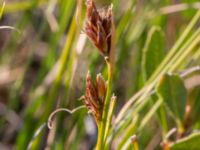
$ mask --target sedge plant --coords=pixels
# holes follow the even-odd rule
[[[6,99],[0,105],[1,109],[0,130],[1,138],[0,145],[8,145],[8,149],[68,149],[72,150],[83,149],[84,143],[88,147],[84,149],[109,150],[152,150],[156,149],[177,150],[199,149],[200,137],[199,109],[200,89],[199,82],[200,34],[199,22],[200,18],[200,11],[195,14],[195,9],[199,9],[199,2],[180,2],[174,5],[172,1],[140,1],[132,0],[128,1],[112,0],[49,0],[37,0],[27,1],[23,0],[16,2],[12,1],[0,4],[0,18],[1,22],[0,29],[1,33],[0,44],[1,61],[0,72],[1,77],[0,84],[0,99]],[[91,113],[97,128],[98,134],[96,139],[96,129],[91,134],[86,128],[93,128],[85,116],[86,109]],[[87,49],[92,49],[91,45],[87,45],[87,37],[98,52],[91,52],[87,53]],[[112,96],[112,89],[116,93],[118,100],[115,118],[114,114],[116,96]],[[66,111],[70,116],[54,116],[59,112]],[[188,68],[198,68],[187,75],[183,75]],[[85,83],[86,87],[82,101],[74,101],[82,95]],[[84,79],[86,74],[86,83],[77,81]],[[162,114],[157,113],[163,108]],[[108,5],[112,2],[114,7]],[[80,34],[82,29],[85,34]],[[12,121],[13,115],[16,121]],[[115,15],[115,26],[113,21]],[[12,32],[13,28],[17,32]],[[86,18],[83,27],[84,18]],[[94,75],[96,79],[92,80]],[[8,34],[12,36],[4,36]]]
[[[113,113],[109,114],[109,109],[111,105],[111,111],[112,113],[113,106],[110,102],[111,99],[115,102],[115,96],[111,97],[112,81],[113,64],[114,60],[113,52],[114,48],[114,27],[113,20],[112,5],[109,6],[107,10],[98,11],[93,0],[89,0],[85,2],[87,8],[86,13],[87,17],[85,25],[85,32],[90,40],[96,47],[100,53],[104,58],[107,65],[107,74],[108,78],[106,83],[100,74],[97,75],[96,84],[94,85],[91,78],[89,72],[86,78],[86,93],[83,99],[87,107],[92,113],[96,121],[98,128],[98,137],[97,141],[96,150],[100,150],[104,149],[105,141],[106,143],[107,134],[110,124]]]

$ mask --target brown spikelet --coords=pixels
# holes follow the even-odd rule
[[[87,18],[85,24],[85,31],[88,37],[97,48],[103,56],[109,56],[111,48],[112,36],[112,5],[107,9],[102,11],[98,10],[97,9],[93,1],[94,0],[87,0],[86,3],[87,11],[86,9],[86,14]]]
[[[97,122],[101,120],[102,116],[102,114],[104,103],[106,92],[106,84],[101,74],[98,74],[96,78],[96,84],[93,82],[90,74],[89,71],[86,77],[86,92],[84,98],[83,96],[83,100],[85,104],[88,109],[93,115],[95,118],[95,119]]]
[[[96,82],[97,90],[98,98],[103,102],[105,98],[106,90],[106,86],[105,81],[102,76],[101,74],[98,74],[96,78]]]

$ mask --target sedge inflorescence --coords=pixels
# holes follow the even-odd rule
[[[113,25],[112,18],[112,5],[109,6],[108,9],[106,9],[98,10],[93,1],[94,0],[87,0],[86,3],[86,14],[87,18],[85,24],[85,31],[88,37],[97,48],[104,57],[107,56],[109,56],[111,48],[112,36],[112,23]]]
[[[106,83],[104,79],[101,74],[98,74],[96,77],[96,82],[95,84],[92,80],[91,75],[88,71],[88,73],[86,77],[86,92],[84,96],[83,97],[84,102],[89,111],[93,114],[94,117],[97,122],[101,121],[102,117],[102,112],[103,110],[107,87],[106,88]]]

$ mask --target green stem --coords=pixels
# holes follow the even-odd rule
[[[133,146],[133,150],[139,150],[139,147],[136,135],[133,135],[131,141]]]
[[[137,115],[133,117],[132,121],[131,121],[129,126],[123,129],[125,130],[123,130],[124,133],[123,137],[121,141],[120,140],[116,150],[120,150],[123,149],[126,143],[127,142],[131,142],[129,141],[131,136],[135,133],[139,122],[139,119]]]
[[[172,48],[168,54],[156,70],[151,77],[148,82],[152,82],[153,80],[157,78],[157,77],[160,73],[161,71],[162,73],[162,69],[165,68],[165,67],[169,62],[174,55],[175,55],[181,46],[182,44],[188,36],[193,27],[194,27],[196,23],[199,19],[200,15],[200,11],[198,11],[195,16],[194,16],[192,20],[187,27],[181,36]]]
[[[141,97],[139,98],[135,104],[136,105],[138,105],[134,111],[140,110],[146,105],[147,101],[146,101],[143,103],[141,103],[153,88],[158,81],[159,81],[161,76],[167,72],[171,72],[175,71],[175,70],[183,61],[192,51],[199,42],[199,38],[200,30],[199,28],[188,40],[180,49],[179,52],[177,52],[171,60],[160,73],[160,74],[157,75],[157,79],[154,80],[150,86],[148,86],[148,87]]]
[[[97,145],[96,150],[102,150],[104,149],[104,145],[106,140],[105,134],[106,126],[108,115],[110,100],[111,91],[112,85],[112,68],[111,64],[107,59],[106,57],[105,61],[106,60],[108,72],[108,78],[107,91],[105,100],[104,105],[102,116],[102,119],[98,126],[98,134]]]
[[[46,122],[49,116],[55,107],[57,95],[60,85],[61,85],[64,73],[66,71],[66,67],[68,63],[68,58],[71,51],[71,44],[74,39],[75,39],[76,27],[75,16],[72,20],[69,31],[67,40],[66,41],[66,42],[61,55],[59,59],[59,66],[58,71],[55,78],[53,83],[47,96],[47,100],[45,103],[44,112],[41,118],[39,123],[41,124],[44,122]],[[33,144],[32,149],[38,149],[39,145],[40,146],[42,139],[44,135],[45,134],[40,134],[40,135],[35,141]]]
[[[162,75],[167,72],[171,72],[175,71],[175,70],[183,61],[193,50],[197,45],[198,45],[200,37],[199,39],[200,28],[187,40],[186,44],[185,42],[181,48],[180,48],[179,52],[177,52],[171,60],[160,73],[155,81],[149,85],[144,89],[146,90],[139,99],[138,98],[136,103],[135,101],[134,110],[132,107],[132,109],[129,113],[127,117],[128,118],[135,115],[136,114],[140,111],[146,106],[149,101],[148,100],[144,101],[143,101],[147,96],[148,98],[149,93],[153,88],[155,85],[159,80]],[[122,114],[119,115],[123,115],[118,118],[118,122],[116,123],[119,123],[124,115]],[[130,110],[130,106],[126,108]],[[124,113],[127,111],[123,112]],[[179,60],[180,58],[180,62]]]
[[[147,97],[146,96],[151,90],[154,86],[154,84],[152,84],[152,82],[155,83],[154,81],[159,78],[157,77],[160,75],[164,67],[165,69],[167,64],[168,65],[169,62],[171,62],[171,58],[179,51],[179,49],[185,41],[189,35],[192,29],[198,21],[200,16],[200,11],[197,11],[196,15],[194,16],[192,20],[187,27],[180,38],[178,40],[174,46],[172,48],[164,59],[155,71],[147,82],[145,87],[138,92],[139,97],[142,91],[142,93],[143,97]],[[120,111],[117,117],[116,122],[117,123],[121,120],[124,115],[129,109],[138,97],[138,96],[133,96],[123,107]]]
[[[110,127],[112,121],[112,117],[113,115],[114,109],[116,102],[116,96],[112,96],[111,99],[108,111],[107,122],[106,123],[105,136],[104,135],[105,139],[105,144],[107,142],[106,139],[106,138],[108,135]]]
[[[1,19],[4,11],[5,5],[5,0],[2,5],[1,7],[0,5],[0,19]]]
[[[139,150],[139,147],[138,142],[134,142],[133,145],[133,150]]]
[[[43,115],[43,121],[45,121],[48,117],[51,112],[52,111],[55,104],[55,100],[57,96],[57,92],[62,81],[63,75],[66,70],[66,66],[68,62],[68,58],[70,53],[71,47],[71,42],[75,39],[76,27],[75,17],[74,17],[71,24],[68,35],[68,37],[65,44],[64,48],[61,55],[59,59],[59,68],[57,74],[50,90],[50,92],[48,96],[48,101],[46,105],[46,108]]]
[[[37,7],[39,7],[47,3],[47,1],[41,1],[43,0],[39,1],[37,2],[39,3],[35,3],[35,1],[27,1],[29,2],[25,1],[19,2],[14,2],[6,4],[5,7],[4,12],[5,14],[18,12],[20,11],[24,11]]]

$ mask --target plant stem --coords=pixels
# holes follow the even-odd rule
[[[137,142],[134,142],[133,145],[133,149],[135,150],[139,150],[139,147]]]
[[[179,50],[171,59],[171,60],[163,69],[157,76],[157,80],[156,78],[152,83],[142,89],[146,89],[145,90],[139,98],[137,98],[137,102],[135,102],[134,109],[132,107],[132,109],[126,117],[127,118],[128,118],[135,115],[136,114],[140,111],[147,105],[148,101],[149,100],[143,101],[143,100],[147,98],[149,96],[149,92],[154,88],[156,84],[159,80],[162,75],[167,72],[172,72],[176,70],[178,66],[182,63],[184,59],[186,59],[188,55],[192,52],[194,48],[198,45],[200,37],[199,39],[199,37],[200,29],[198,29],[182,46]],[[122,109],[124,109],[123,114],[119,114],[118,118],[117,119],[118,122],[115,122],[115,125],[120,122],[126,111],[123,107]],[[130,105],[128,106],[127,104],[126,108],[127,110],[129,109],[130,111]],[[129,104],[131,104],[130,102]]]
[[[41,124],[44,122],[46,122],[49,116],[55,107],[56,101],[55,101],[57,97],[58,91],[62,81],[64,72],[66,71],[66,67],[68,63],[68,59],[71,49],[71,44],[74,39],[75,39],[76,27],[75,17],[74,17],[70,26],[70,27],[67,40],[66,41],[66,42],[61,55],[59,59],[59,68],[53,83],[48,94],[46,104],[44,108],[44,112],[41,118],[39,123]],[[40,146],[42,140],[42,136],[43,138],[45,134],[43,133],[44,134],[40,134],[40,135],[35,141],[33,144],[32,149],[38,149],[39,145]],[[47,133],[47,129],[45,132]]]
[[[106,139],[106,138],[108,135],[110,127],[112,121],[112,117],[113,115],[114,109],[116,102],[116,96],[113,95],[111,98],[110,104],[109,105],[107,119],[105,133],[104,132],[105,136],[104,135],[105,139],[105,144],[107,142]]]
[[[5,7],[4,12],[5,14],[10,13],[14,13],[20,11],[24,11],[34,8],[39,7],[47,3],[47,1],[42,1],[42,0],[37,2],[33,1],[28,1],[30,2],[25,1],[19,2],[21,1],[17,2],[14,2],[6,4]]]
[[[139,150],[139,147],[136,135],[134,135],[131,140],[132,140],[133,150]]]
[[[107,64],[108,74],[108,78],[107,91],[105,100],[103,110],[102,116],[102,120],[99,122],[98,129],[98,134],[97,145],[96,150],[103,150],[106,139],[105,134],[106,125],[108,116],[109,106],[110,102],[110,98],[112,86],[112,66],[108,59],[106,57],[105,59]]]
[[[178,40],[176,43],[171,49],[167,55],[155,71],[147,82],[145,87],[140,90],[137,94],[135,97],[135,95],[131,98],[130,99],[123,107],[120,111],[116,119],[116,123],[120,122],[120,121],[124,115],[127,111],[138,98],[138,96],[145,95],[143,96],[144,98],[154,86],[154,84],[152,84],[158,77],[161,73],[164,67],[165,69],[166,67],[166,65],[170,62],[172,57],[174,56],[185,41],[189,35],[192,29],[198,21],[200,16],[200,11],[197,11],[196,15],[193,18],[185,30],[182,35]]]

